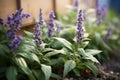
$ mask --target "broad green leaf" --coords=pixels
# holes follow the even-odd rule
[[[25,53],[17,53],[17,55],[19,55],[30,60],[31,61],[35,61],[39,63],[40,63],[38,56],[36,54],[29,52]]]
[[[72,50],[71,46],[72,44],[63,38],[54,37],[52,38],[60,42],[61,44],[62,45],[63,45],[69,49]]]
[[[37,70],[32,70],[32,72],[35,76],[37,79],[38,80],[45,80],[45,78],[43,72],[39,69]]]
[[[68,73],[69,72],[76,67],[76,65],[75,61],[71,60],[69,60],[65,62],[64,66],[64,70],[63,77],[65,77]]]
[[[25,72],[26,74],[30,74],[30,71],[25,60],[21,57],[17,57],[19,58],[15,58],[15,62],[19,67],[19,68]]]
[[[45,57],[49,57],[59,54],[65,54],[65,53],[63,49],[59,50],[54,50],[50,52],[49,51],[46,55],[45,53]]]
[[[84,58],[84,59],[88,59],[94,62],[99,63],[99,62],[94,56],[90,55],[85,57]]]
[[[94,63],[85,63],[86,67],[87,67],[92,71],[95,76],[97,76],[98,72],[98,70],[96,66],[95,67]]]
[[[101,53],[103,51],[92,49],[86,49],[85,51],[87,54],[94,55]]]
[[[22,71],[26,74],[27,74],[30,80],[35,80],[35,79],[31,71],[27,65],[26,61],[21,57],[16,57],[14,60],[15,62]]]
[[[51,66],[46,65],[42,64],[41,63],[41,68],[45,76],[45,80],[49,80],[50,76],[51,76],[52,72]]]
[[[17,72],[16,68],[12,66],[8,68],[6,74],[7,80],[17,80],[17,78],[16,78],[18,73]]]
[[[88,54],[86,54],[85,50],[82,48],[77,49],[80,51],[80,55],[82,55],[84,57],[88,56]]]
[[[44,53],[54,51],[54,49],[50,48],[45,48],[43,52]]]
[[[83,48],[79,48],[78,50],[79,50],[81,55],[82,55],[84,59],[88,59],[94,62],[99,63],[99,61],[91,54],[87,54]]]

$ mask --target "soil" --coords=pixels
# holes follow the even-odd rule
[[[98,65],[97,63],[98,70],[99,68],[99,73],[97,77],[96,77],[92,74],[85,75],[85,74],[80,77],[81,78],[77,77],[78,78],[71,76],[73,77],[66,78],[63,80],[120,80],[120,50],[118,51],[117,52],[113,54],[114,53],[110,53],[110,61],[106,62],[102,62],[101,65]]]

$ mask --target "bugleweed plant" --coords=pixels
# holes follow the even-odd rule
[[[40,21],[44,21],[42,17],[42,15],[40,15],[39,22],[36,22],[34,29],[34,33],[33,33],[26,31],[25,30],[26,36],[26,37],[30,39],[35,42],[37,46],[36,45],[36,50],[41,54],[39,57],[39,58],[41,65],[41,69],[36,69],[36,71],[34,72],[37,79],[43,79],[48,80],[50,77],[60,79],[64,78],[70,71],[76,74],[76,76],[80,76],[81,69],[82,70],[88,69],[92,71],[94,75],[97,75],[98,73],[97,67],[93,64],[95,63],[99,63],[99,61],[93,56],[95,55],[101,52],[102,51],[91,49],[84,49],[88,44],[89,43],[89,39],[87,37],[84,33],[83,21],[84,21],[83,15],[83,11],[81,9],[79,12],[76,29],[76,34],[74,33],[75,36],[70,41],[65,39],[65,38],[60,37],[60,31],[62,32],[59,27],[58,24],[55,23],[54,19],[55,17],[54,12],[50,12],[49,18],[51,19],[45,24],[48,26],[44,26],[44,24],[39,24],[41,23],[45,23]],[[42,14],[41,11],[40,9],[40,14]],[[41,71],[42,73],[39,72]],[[69,36],[68,34],[67,36]]]
[[[91,49],[85,49],[89,42],[89,40],[84,32],[85,30],[83,26],[83,22],[84,20],[83,16],[83,12],[81,9],[79,12],[76,27],[75,26],[76,30],[74,34],[73,32],[74,38],[73,36],[70,40],[64,39],[66,38],[61,37],[61,32],[68,37],[70,36],[60,30],[60,26],[54,21],[55,16],[53,11],[50,12],[49,16],[50,20],[46,23],[44,21],[42,15],[42,10],[40,9],[39,21],[36,21],[34,28],[34,33],[29,32],[25,30],[26,35],[23,37],[19,35],[15,34],[20,30],[20,26],[22,26],[22,19],[24,18],[28,18],[29,16],[28,14],[24,14],[22,13],[22,9],[21,9],[19,10],[18,10],[7,18],[7,23],[4,23],[2,19],[0,19],[0,24],[1,28],[0,33],[0,77],[1,80],[50,80],[50,78],[61,79],[62,79],[67,76],[69,72],[75,73],[76,76],[80,76],[81,71],[84,70],[88,69],[92,71],[95,76],[98,74],[98,70],[94,63],[99,63],[99,61],[93,56],[95,55],[101,52],[102,51]]]
[[[3,80],[22,80],[20,79],[25,80],[35,80],[35,78],[32,72],[32,69],[30,68],[34,68],[32,66],[36,64],[40,64],[40,63],[39,59],[35,53],[35,48],[35,44],[30,41],[30,40],[26,38],[16,34],[20,29],[20,27],[22,24],[22,22],[23,18],[27,18],[31,15],[27,14],[23,14],[22,11],[24,9],[20,9],[18,10],[14,13],[12,15],[8,16],[6,24],[1,18],[0,21],[0,28],[1,26],[0,35],[0,79]]]
[[[83,16],[85,19],[85,27],[86,31],[85,32],[89,33],[89,36],[87,36],[91,39],[89,44],[88,44],[87,48],[93,48],[97,49],[102,50],[102,53],[97,55],[97,58],[100,60],[104,61],[109,60],[109,53],[113,53],[117,50],[119,49],[120,45],[120,41],[119,36],[120,32],[118,31],[120,27],[118,21],[119,23],[119,18],[116,17],[115,12],[111,12],[113,11],[107,9],[107,7],[103,6],[104,7],[99,7],[98,3],[96,3],[96,7],[95,9],[91,9],[87,8],[82,12],[84,12],[84,16]],[[67,14],[66,16],[58,14],[58,20],[61,22],[62,26],[65,26],[61,29],[63,29],[63,32],[61,32],[61,36],[70,41],[75,35],[74,36],[75,30],[75,26],[74,28],[76,22],[75,21],[77,16],[76,15],[78,12],[78,8],[80,7],[74,8],[75,6],[72,6],[73,8],[71,8]],[[68,36],[66,35],[72,35],[70,36],[66,37]]]

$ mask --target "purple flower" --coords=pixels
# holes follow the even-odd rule
[[[15,51],[19,46],[21,42],[21,40],[24,38],[21,36],[17,36],[19,37],[15,36],[12,42],[9,43],[9,48],[10,46],[11,51]]]
[[[53,11],[51,11],[49,15],[50,21],[48,23],[48,37],[52,37],[53,36],[54,28],[54,20],[55,16]]]
[[[111,30],[111,28],[108,28],[107,33],[104,39],[105,42],[107,43],[112,33]]]
[[[18,10],[16,10],[16,12],[11,15],[7,17],[7,23],[10,28],[10,30],[7,35],[9,35],[8,37],[10,38],[11,37],[15,36],[16,32],[18,32],[20,29],[21,24],[22,26],[22,20],[24,17],[27,18],[31,15],[27,14],[22,14],[23,9],[22,8]],[[11,35],[10,34],[14,33],[14,35],[9,36]],[[11,31],[13,32],[10,32]]]
[[[101,24],[101,23],[104,19],[107,13],[107,7],[104,6],[100,8],[97,8],[96,14],[97,16],[97,23],[98,25]]]
[[[3,20],[4,19],[0,18],[0,24],[3,25],[4,23],[3,24]]]
[[[77,21],[77,26],[76,33],[77,43],[81,43],[84,37],[84,33],[83,22],[81,21],[84,21],[83,12],[84,11],[80,10],[79,13]]]
[[[95,2],[96,8],[99,8],[99,0],[96,0]]]
[[[43,43],[42,38],[41,40],[42,31],[41,33],[41,28],[42,24],[41,26],[37,21],[34,28],[34,32],[35,42],[36,44],[39,48],[39,45]]]
[[[23,14],[22,17],[25,18],[29,18],[31,16],[28,14]]]
[[[13,30],[9,30],[11,31],[8,31],[7,36],[9,38],[13,38],[17,35],[16,34]]]
[[[96,10],[97,22],[98,25],[101,24],[107,13],[107,7],[105,6],[100,7],[99,4],[99,0],[96,0]]]
[[[43,19],[42,9],[40,9],[39,20],[39,24],[42,25],[43,25],[44,20]]]
[[[77,8],[78,8],[79,4],[79,1],[78,0],[74,0],[73,6]]]

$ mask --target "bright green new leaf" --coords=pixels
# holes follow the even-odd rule
[[[76,65],[75,61],[71,60],[69,60],[65,62],[64,66],[64,70],[63,77],[65,77],[68,73],[69,72],[76,67]]]
[[[41,63],[41,68],[45,76],[45,80],[49,80],[50,77],[52,72],[51,66],[46,65],[42,64]]]

